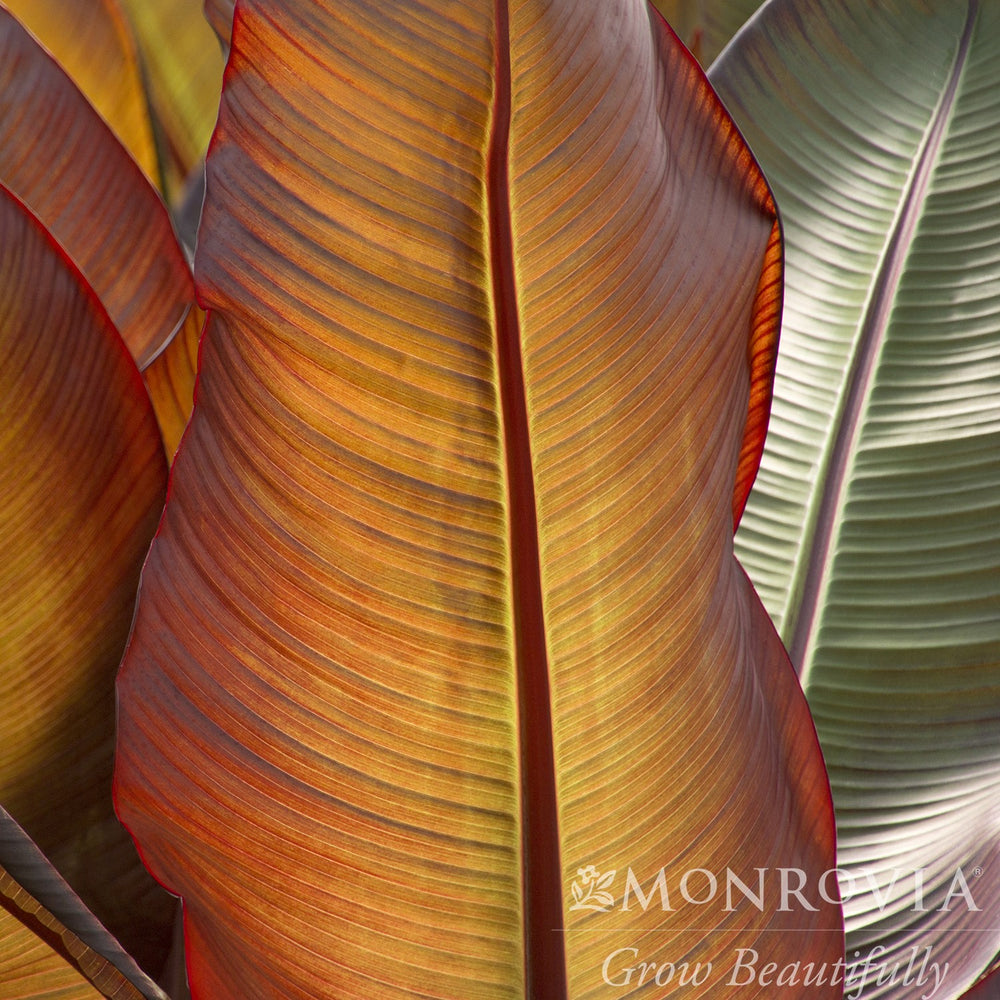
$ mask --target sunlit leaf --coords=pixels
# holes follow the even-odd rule
[[[3,5],[42,43],[108,124],[154,185],[160,186],[161,177],[141,62],[134,34],[118,0],[4,0]]]
[[[37,221],[4,189],[0,189],[0,502],[0,662],[4,694],[0,702],[0,801],[35,839],[93,910],[148,963],[163,959],[156,928],[169,927],[172,902],[147,877],[113,813],[110,798],[114,719],[113,680],[130,624],[139,570],[163,501],[167,467],[156,423],[138,371],[94,294]]]
[[[223,58],[219,43],[204,15],[201,0],[119,0],[128,13],[138,38],[148,75],[150,94],[156,122],[161,131],[164,160],[169,179],[168,192],[170,202],[175,205],[183,194],[190,175],[204,157],[217,113],[222,80]]]
[[[885,947],[884,965],[908,961],[914,948],[933,947],[933,961],[949,963],[948,982],[935,996],[956,997],[980,975],[1000,946],[1000,324],[1000,6],[944,2],[893,5],[772,2],[713,70],[711,76],[774,183],[788,239],[788,284],[774,412],[762,469],[737,545],[801,672],[826,754],[837,810],[841,867],[858,873],[857,894],[845,905],[849,952]],[[911,997],[912,983],[881,989],[869,978],[869,996]],[[955,878],[960,868],[980,912],[971,912]]]
[[[194,292],[190,272],[162,201],[118,142],[68,78],[9,14],[0,9],[0,181],[25,201],[66,250],[97,293],[142,370],[164,349],[192,307]]]
[[[601,965],[614,949],[640,947],[644,961],[712,962],[718,972],[695,988],[674,983],[656,995],[716,996],[740,946],[759,951],[762,961],[835,963],[842,951],[839,909],[815,896],[817,876],[833,865],[832,814],[811,723],[778,638],[732,554],[732,532],[762,446],[780,293],[780,252],[773,204],[757,169],[695,64],[645,6],[598,3],[282,4],[259,1],[239,4],[199,246],[199,293],[209,308],[195,412],[174,466],[170,503],[144,572],[135,631],[120,675],[117,803],[154,873],[184,897],[194,997],[590,997],[607,993]],[[677,879],[689,867],[724,874],[728,866],[755,883],[755,868],[770,873],[767,904],[697,905],[677,896]],[[777,867],[801,868],[818,907],[779,909]],[[619,873],[591,910],[573,910],[575,872]],[[655,903],[622,909],[630,870]],[[673,910],[662,907],[653,884],[669,868]],[[828,980],[816,998],[841,995]]]

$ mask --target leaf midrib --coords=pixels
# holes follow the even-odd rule
[[[927,190],[950,122],[961,78],[967,62],[979,4],[977,0],[969,0],[965,25],[957,46],[949,77],[927,126],[917,159],[873,281],[868,302],[859,330],[833,437],[829,442],[813,496],[819,496],[805,556],[801,561],[789,593],[800,593],[788,648],[804,689],[808,685],[821,607],[832,567],[834,538],[846,500],[849,473],[862,430],[861,417],[867,402],[893,310],[893,303],[926,198]]]
[[[524,987],[525,997],[555,1000],[566,996],[565,956],[562,933],[561,873],[548,660],[545,633],[535,492],[517,297],[515,262],[510,208],[509,143],[512,113],[509,12],[507,0],[495,0],[494,90],[487,168],[487,197],[492,298],[497,345],[499,396],[506,467],[514,654],[515,661],[520,769]]]

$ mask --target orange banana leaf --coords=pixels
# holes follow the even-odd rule
[[[161,187],[161,173],[139,51],[133,30],[118,0],[90,0],[86,4],[73,0],[4,0],[3,6],[38,39],[80,89],[130,153],[152,184]]]
[[[86,902],[149,965],[162,960],[166,948],[156,941],[159,928],[168,942],[173,901],[150,880],[113,813],[110,797],[114,740],[114,677],[129,630],[140,567],[163,504],[167,467],[156,423],[140,376],[105,311],[73,265],[23,204],[0,186],[0,479],[0,734],[0,802],[30,834]]]
[[[207,199],[195,273],[209,312],[194,416],[177,457],[166,514],[143,574],[137,620],[119,679],[118,808],[155,875],[184,898],[194,997],[612,997],[659,976],[658,996],[721,996],[730,980],[809,960],[825,973],[810,997],[840,997],[841,915],[820,891],[835,854],[829,793],[811,722],[781,645],[732,552],[732,531],[760,456],[773,365],[780,294],[780,244],[774,206],[759,171],[700,71],[659,18],[641,3],[250,3],[238,5],[219,124],[209,153]],[[762,892],[760,905],[733,890],[728,871]]]
[[[63,247],[98,295],[142,371],[160,355],[186,322],[193,324],[194,288],[188,264],[175,236],[165,206],[122,145],[59,66],[9,13],[0,8],[0,181],[26,203]],[[193,371],[184,372],[175,360],[171,382],[175,397],[189,399],[193,386]],[[178,435],[169,426],[177,421],[173,399],[154,393],[154,406],[162,413],[170,445]],[[174,351],[182,358],[191,352],[190,346]]]

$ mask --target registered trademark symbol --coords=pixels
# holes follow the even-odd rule
[[[983,871],[982,867],[976,867],[973,871],[974,876],[978,878],[982,875]]]

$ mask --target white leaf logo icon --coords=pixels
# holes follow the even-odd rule
[[[576,878],[572,881],[571,890],[574,901],[569,909],[574,910],[587,909],[585,910],[605,911],[612,907],[615,901],[612,893],[608,891],[617,871],[612,870],[602,874],[594,865],[588,865],[578,869]]]

